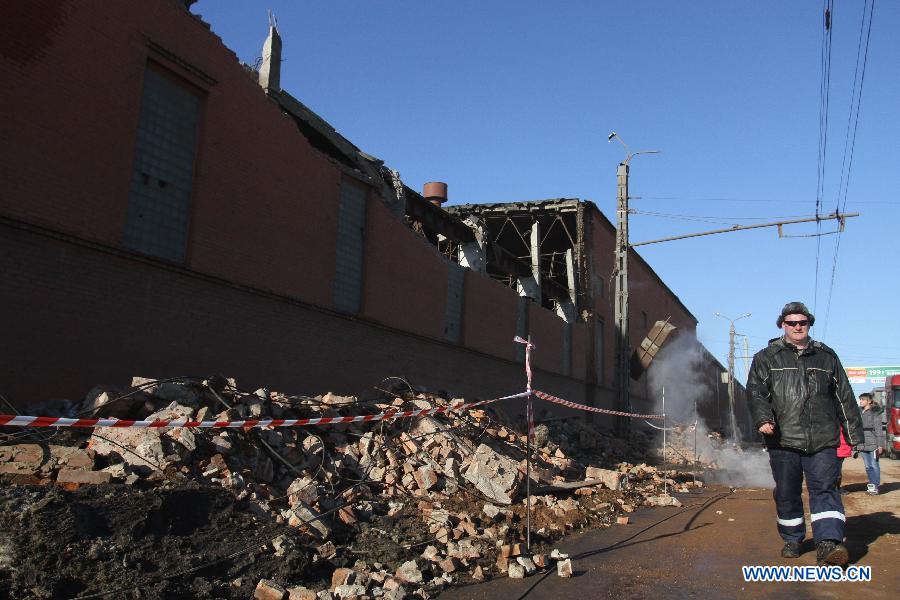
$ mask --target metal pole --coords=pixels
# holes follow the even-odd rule
[[[531,454],[531,438],[532,436],[530,424],[532,420],[532,399],[530,393],[527,398],[527,417],[529,424],[529,430],[527,436],[526,453],[527,451],[526,484],[526,500],[527,504],[526,511],[526,551],[530,556],[531,542],[531,494],[530,490]]]
[[[699,420],[697,405],[697,399],[695,395],[694,400],[694,411],[695,415],[694,430],[694,463],[692,471],[693,475],[693,481],[696,488],[696,472],[699,464],[697,452],[697,432]]]
[[[617,170],[617,225],[615,255],[616,279],[615,323],[616,331],[616,384],[618,395],[617,410],[631,412],[630,406],[628,356],[629,344],[628,315],[629,306],[628,273],[628,184],[629,166],[626,162],[620,163]],[[618,417],[618,429],[620,433],[627,434],[630,424],[627,418]]]
[[[530,556],[531,550],[531,514],[532,510],[531,503],[530,481],[531,463],[531,453],[533,432],[534,428],[533,424],[532,387],[532,374],[530,366],[531,342],[530,334],[527,339],[526,352],[527,378],[527,411],[526,463],[526,551]]]
[[[663,385],[662,390],[662,405],[663,427],[663,469],[664,491],[664,496],[668,496],[667,487],[667,477],[666,468],[667,464],[666,449],[666,428],[667,430],[666,421],[665,398],[665,388]]]
[[[835,213],[812,218],[797,219],[761,224],[740,226],[736,225],[729,228],[720,229],[690,234],[675,236],[640,242],[629,244],[633,247],[703,236],[762,228],[773,227],[779,227],[779,237],[793,237],[781,235],[781,226],[791,224],[803,223],[807,222],[831,220],[837,219],[841,225],[840,231],[843,231],[843,224],[845,219],[859,216],[859,213]]]
[[[732,442],[738,445],[739,441],[735,411],[734,365],[735,355],[734,351],[735,331],[733,320],[730,327],[729,356],[729,362],[728,366],[729,374],[728,391],[730,410],[730,422],[732,434]]]
[[[739,444],[740,440],[738,432],[736,417],[735,404],[734,367],[734,361],[735,357],[734,352],[735,335],[736,335],[734,323],[743,318],[751,316],[750,312],[733,319],[728,317],[717,312],[715,315],[730,321],[729,340],[728,375],[728,395],[730,411],[730,423],[732,440],[734,444]]]

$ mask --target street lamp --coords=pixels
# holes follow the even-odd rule
[[[730,321],[729,355],[728,366],[728,392],[731,416],[730,415],[733,442],[738,443],[737,425],[734,400],[735,395],[734,380],[734,358],[735,322],[743,318],[750,317],[751,313],[744,314],[736,318],[732,319],[716,311],[715,315]]]
[[[608,136],[608,144],[614,139],[621,143],[625,149],[626,153],[626,158],[622,164],[628,164],[632,157],[643,154],[658,154],[662,152],[658,150],[642,150],[631,153],[628,148],[627,144],[620,138],[616,132],[611,132]]]
[[[629,162],[633,157],[643,154],[659,154],[659,150],[647,150],[632,152],[615,131],[608,134],[608,144],[614,139],[623,145],[626,152],[626,159],[619,164],[617,171],[617,223],[614,256],[616,276],[615,289],[616,365],[616,386],[618,393],[618,410],[630,412],[631,406],[629,388],[630,379],[629,366],[629,339],[628,316],[629,307],[628,274],[628,250],[629,246],[628,219],[629,212],[628,199]],[[620,433],[626,432],[630,422],[626,417],[618,420]]]

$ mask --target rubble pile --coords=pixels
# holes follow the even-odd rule
[[[523,422],[506,418],[500,409],[491,406],[462,413],[369,423],[259,429],[111,428],[66,431],[67,446],[51,443],[49,455],[40,444],[0,445],[0,472],[5,480],[23,484],[53,481],[69,491],[89,483],[140,487],[219,486],[234,496],[235,506],[261,522],[281,526],[281,533],[265,540],[264,551],[278,558],[302,553],[314,567],[257,581],[255,598],[428,598],[447,586],[501,576],[524,577],[549,570],[571,577],[572,563],[551,544],[570,530],[628,523],[627,514],[642,505],[678,504],[665,493],[701,484],[676,473],[626,461],[628,457],[645,456],[651,441],[638,435],[627,442],[591,429],[578,418],[548,421],[534,430],[531,476],[532,553],[524,548],[527,509],[525,495],[527,437]],[[176,419],[231,421],[246,419],[328,417],[378,413],[390,410],[429,409],[463,401],[412,388],[389,389],[372,399],[339,396],[293,397],[261,388],[250,394],[239,391],[235,381],[221,377],[203,381],[134,379],[130,388],[96,387],[72,412],[80,415],[149,420]]]

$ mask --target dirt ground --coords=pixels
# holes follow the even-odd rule
[[[302,585],[314,589],[328,588],[335,567],[354,567],[357,560],[386,566],[392,571],[403,562],[418,557],[426,545],[435,542],[414,505],[391,517],[377,515],[354,531],[337,529],[330,542],[348,547],[350,555],[324,557],[316,554],[316,543],[296,529],[273,521],[267,514],[255,515],[246,502],[236,501],[228,490],[195,482],[157,486],[89,485],[70,492],[56,486],[0,484],[0,598],[243,598],[250,598],[259,579],[272,579],[287,586]],[[554,517],[542,506],[533,515],[536,530],[550,522],[588,528],[607,526],[615,515],[613,510],[574,510]],[[512,506],[510,540],[524,539],[525,519],[524,505]],[[446,509],[477,512],[481,505],[462,494],[443,504]],[[581,507],[605,505],[618,495],[608,490],[585,499]],[[534,533],[535,548],[551,549],[552,537]],[[488,570],[496,558],[496,549],[489,549],[477,563]],[[440,575],[435,566],[423,561],[423,573],[433,576]],[[471,583],[471,577],[460,576],[463,583]]]
[[[293,552],[274,561],[273,553],[262,550],[261,543],[279,533],[277,524],[256,521],[249,512],[236,510],[233,496],[221,488],[192,486],[169,489],[162,488],[143,490],[109,485],[85,486],[72,493],[53,486],[4,486],[0,488],[0,519],[4,524],[3,555],[16,554],[17,572],[0,586],[0,596],[15,598],[37,597],[74,598],[82,594],[105,593],[111,598],[149,598],[250,597],[260,577],[311,569],[309,553]],[[242,552],[233,560],[213,564],[214,559]],[[284,533],[290,535],[292,530],[284,526]],[[140,585],[141,592],[128,589]]]
[[[354,559],[396,567],[419,556],[426,545],[435,542],[414,506],[392,517],[380,516],[360,525],[358,535],[336,532],[331,542],[350,546],[351,558],[317,558],[312,541],[293,528],[273,522],[263,514],[258,518],[225,489],[192,483],[143,488],[118,485],[83,486],[72,492],[54,486],[0,484],[0,593],[0,598],[220,598],[250,598],[259,579],[271,579],[287,585],[303,585],[315,590],[328,586],[335,567],[354,567]],[[550,522],[588,528],[607,526],[614,517],[613,511],[584,512],[575,510],[554,518],[544,506],[533,513],[535,530]],[[525,510],[522,504],[513,507],[511,539],[524,539]],[[477,511],[476,503],[462,495],[444,503],[446,509]],[[608,490],[586,499],[584,506],[602,504],[618,495]],[[534,547],[550,551],[552,538],[534,533]],[[496,552],[487,552],[478,562],[486,569],[493,564]],[[4,570],[3,561],[16,567]]]
[[[521,580],[499,579],[482,584],[447,591],[440,596],[441,600],[505,598],[553,599],[565,597],[616,598],[721,598],[864,599],[897,598],[900,578],[900,461],[882,460],[882,494],[873,498],[865,494],[866,477],[861,460],[846,460],[843,481],[852,493],[844,497],[847,520],[846,536],[852,564],[872,566],[871,583],[746,583],[741,574],[741,565],[815,565],[815,548],[808,541],[800,558],[792,561],[780,557],[781,541],[776,531],[774,505],[769,488],[735,489],[719,486],[678,495],[685,506],[639,511],[633,515],[632,524],[572,536],[561,543],[560,548],[571,555],[576,576],[564,580],[551,573]]]
[[[360,567],[357,561],[393,572],[402,562],[417,558],[434,539],[414,502],[389,516],[380,510],[353,528],[336,528],[331,541],[346,551],[330,556],[297,529],[274,521],[269,514],[221,487],[190,480],[181,482],[89,485],[70,491],[51,485],[17,485],[0,482],[0,598],[250,598],[259,579],[272,579],[286,586],[302,585],[316,590],[328,587],[335,567]],[[788,592],[795,598],[885,597],[900,584],[897,566],[900,555],[900,461],[882,460],[883,494],[874,498],[864,494],[866,477],[860,459],[845,462],[847,533],[852,562],[874,567],[871,584],[748,584],[742,581],[740,565],[788,564],[777,555],[782,543],[776,534],[771,490],[759,488],[730,489],[717,484],[678,495],[684,506],[637,510],[630,525],[614,525],[619,500],[640,504],[640,493],[603,491],[582,498],[581,508],[553,516],[541,505],[533,514],[535,552],[559,548],[572,556],[576,577],[562,580],[552,572],[515,581],[500,576],[478,585],[462,574],[440,598],[558,598],[580,593],[592,598],[697,597],[781,597]],[[507,516],[507,542],[524,538],[524,505],[516,504]],[[444,510],[477,514],[482,504],[461,493],[444,500]],[[562,539],[540,530],[562,522],[586,532]],[[477,563],[487,571],[494,564],[497,549],[488,547]],[[441,575],[434,563],[419,560],[426,579]],[[811,543],[797,564],[816,564]]]

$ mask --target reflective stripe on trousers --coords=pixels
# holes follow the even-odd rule
[[[810,518],[815,541],[828,540],[843,541],[845,520],[843,505],[836,484],[840,465],[834,448],[829,448],[810,454],[795,450],[769,448],[770,465],[775,483],[774,497],[776,505],[778,532],[785,541],[802,541],[806,532],[802,499],[802,483],[805,476],[810,500]]]

